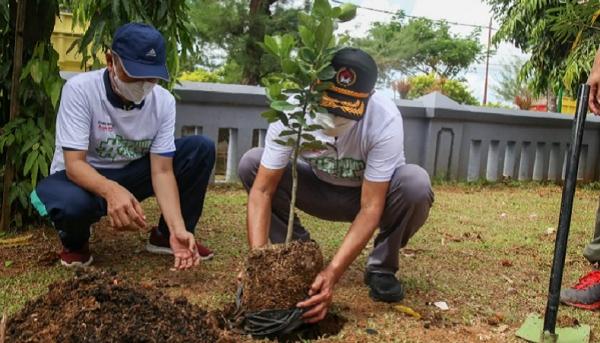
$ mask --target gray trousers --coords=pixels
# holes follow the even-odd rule
[[[599,206],[597,211],[594,236],[592,240],[585,248],[583,252],[584,256],[592,263],[596,263],[600,262],[600,200],[599,202]]]
[[[387,194],[385,207],[380,223],[380,229],[375,239],[374,247],[367,261],[367,272],[394,273],[398,270],[399,251],[426,221],[434,198],[429,177],[426,171],[417,165],[405,165],[396,169]],[[333,185],[317,178],[308,163],[298,162],[298,186],[296,207],[309,214],[324,220],[335,221],[352,222],[360,210],[361,187],[346,187]],[[292,185],[291,164],[288,165],[272,201],[272,211],[271,226],[269,236],[272,243],[280,243],[285,241]],[[239,176],[247,191],[252,187],[260,164],[263,148],[255,148],[244,154],[239,165]],[[309,240],[310,236],[296,216],[294,220],[293,239]]]

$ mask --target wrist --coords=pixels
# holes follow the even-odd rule
[[[340,265],[335,262],[336,261],[331,261],[324,270],[324,272],[330,274],[335,284],[336,283],[337,283],[343,274],[344,272],[344,268]]]
[[[169,225],[167,224],[168,229],[171,235],[172,234],[176,234],[174,235],[181,234],[187,232],[185,225],[184,226],[182,222],[181,225]]]
[[[102,198],[106,199],[110,196],[108,195],[114,194],[115,187],[120,185],[118,183],[112,180],[106,179],[106,181],[101,185],[99,190],[99,194]]]

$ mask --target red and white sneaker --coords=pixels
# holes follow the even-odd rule
[[[160,232],[157,227],[153,227],[150,233],[149,239],[146,248],[147,251],[152,253],[159,254],[164,254],[173,255],[173,252],[170,246],[169,238],[161,233]],[[201,260],[209,260],[213,258],[214,254],[211,250],[197,242],[196,243],[197,249]]]
[[[560,300],[565,304],[576,307],[589,310],[596,310],[600,309],[600,270],[594,270],[581,278],[578,283],[570,288],[562,290],[560,296]]]
[[[93,257],[90,252],[88,242],[83,247],[77,250],[71,250],[63,247],[63,250],[59,253],[61,266],[62,265],[69,268],[81,268],[88,267],[93,261]]]

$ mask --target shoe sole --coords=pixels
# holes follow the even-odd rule
[[[382,302],[390,303],[394,303],[402,301],[404,298],[404,294],[397,296],[383,296],[379,295],[372,290],[370,290],[369,293],[370,298],[375,301]]]
[[[576,303],[564,301],[562,301],[562,303],[570,306],[582,309],[594,311],[600,309],[600,301],[590,304]]]
[[[163,255],[173,255],[172,249],[158,246],[148,243],[146,246],[146,251],[150,252],[151,253]],[[214,257],[214,253],[209,254],[211,255],[204,256],[200,256],[200,259],[204,261],[209,260],[210,260]]]
[[[90,258],[88,261],[84,262],[73,262],[69,263],[61,259],[60,262],[62,266],[69,268],[83,268],[87,267],[91,265],[93,261],[93,256],[90,256]]]

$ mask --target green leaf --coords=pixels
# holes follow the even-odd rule
[[[292,130],[284,130],[282,131],[281,131],[279,135],[282,136],[288,136],[297,134],[298,133]]]
[[[302,47],[298,53],[300,57],[300,58],[309,63],[317,58],[317,55],[314,50],[308,47]]]
[[[280,48],[279,43],[280,37],[276,37],[267,35],[264,38],[264,47],[267,52],[275,56],[280,57]]]
[[[38,144],[39,147],[39,144],[34,140],[33,139],[26,141],[26,142],[22,148],[20,152],[21,156],[23,154],[30,149],[31,149],[34,144]]]
[[[299,12],[298,17],[300,25],[300,26],[304,26],[308,28],[312,27],[315,19],[308,14],[304,12]]]
[[[334,27],[333,26],[333,21],[328,18],[324,18],[318,27],[316,33],[315,46],[318,52],[328,47],[333,36]]]
[[[282,71],[288,74],[293,74],[298,70],[298,66],[297,65],[294,61],[287,59],[286,59],[282,61]]]
[[[333,66],[328,66],[328,67],[324,69],[320,72],[318,76],[320,80],[329,80],[333,79],[336,75],[336,71]],[[327,88],[324,89],[328,89],[331,84],[329,81]]]
[[[315,140],[316,139],[313,135],[309,134],[303,134],[300,136],[306,140],[306,141],[310,142]]]
[[[271,83],[273,84],[269,84],[266,88],[266,94],[269,99],[273,101],[275,100],[279,100],[282,94],[282,87],[281,83]]]
[[[273,101],[270,105],[271,108],[277,111],[281,111],[281,112],[294,110],[297,106],[289,103],[287,101],[277,100],[278,101]]]
[[[278,116],[279,120],[281,120],[284,125],[284,126],[289,127],[289,121],[288,117],[285,113],[281,112],[278,112]]]
[[[266,119],[269,123],[275,122],[279,119],[278,117],[278,113],[276,110],[270,109],[266,111],[261,113],[261,116]]]
[[[47,177],[49,172],[49,167],[46,158],[42,155],[40,155],[37,160],[38,160],[38,165],[42,176]]]
[[[8,260],[4,261],[4,267],[7,268],[8,268],[13,265],[13,261],[11,260]]]
[[[302,43],[306,46],[313,46],[314,44],[315,37],[314,32],[309,29],[305,26],[300,26],[299,29],[299,33]]]
[[[284,58],[288,58],[292,49],[295,45],[295,39],[293,35],[289,34],[286,34],[282,36],[279,48],[279,57],[283,59]]]
[[[39,60],[35,60],[31,62],[30,74],[34,82],[38,84],[41,82],[43,75],[43,69],[42,64]]]
[[[31,173],[31,184],[34,188],[37,184],[37,180],[39,169],[39,164],[37,159],[34,163],[34,166],[32,166]]]
[[[315,0],[314,5],[313,3],[312,13],[317,16],[324,17],[328,17],[331,15],[332,9],[331,5],[330,5],[328,0]]]
[[[303,143],[301,147],[301,151],[312,150],[322,150],[326,148],[326,147],[322,142],[315,140],[315,141]]]
[[[322,82],[315,86],[315,90],[321,92],[326,90],[330,88],[333,84],[332,82]],[[321,80],[325,80],[327,79],[323,79]],[[333,78],[332,76],[330,79]]]
[[[288,142],[282,140],[276,139],[273,140],[273,141],[278,144],[284,146],[288,146]]]
[[[312,124],[314,125],[310,125],[304,129],[306,130],[304,131],[314,131],[323,129],[324,128],[320,125]]]
[[[31,169],[33,165],[34,162],[36,161],[39,154],[37,151],[33,151],[27,156],[23,171],[23,175],[27,175]]]
[[[339,7],[338,7],[340,10],[339,14],[336,15],[339,21],[342,22],[346,22],[351,20],[355,18],[357,13],[357,6],[353,4],[349,3],[346,3]]]
[[[61,91],[63,84],[59,79],[52,84],[49,95],[53,108],[56,110]]]

